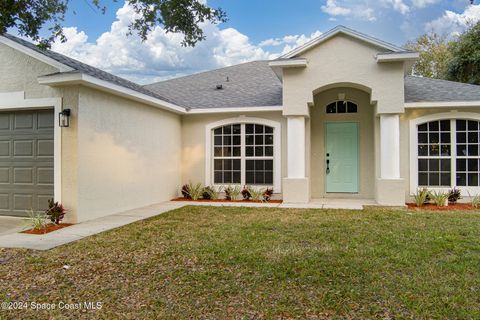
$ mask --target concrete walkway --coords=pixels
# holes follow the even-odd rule
[[[141,220],[146,219],[187,205],[182,202],[165,202],[162,203],[123,212],[73,225],[44,235],[35,235],[20,233],[12,233],[0,236],[0,247],[9,248],[22,248],[40,250],[48,250],[64,244],[79,240],[86,237],[129,224]]]
[[[131,210],[88,221],[84,222],[49,233],[42,235],[35,235],[19,233],[24,228],[20,225],[6,229],[5,233],[0,235],[0,247],[9,248],[22,248],[40,250],[48,250],[58,246],[79,240],[92,235],[123,226],[141,220],[145,219],[176,209],[189,205],[200,206],[211,206],[220,207],[224,206],[235,207],[265,207],[319,209],[362,209],[364,205],[374,205],[374,200],[356,199],[319,199],[306,204],[253,203],[243,202],[230,203],[226,202],[207,202],[173,201],[165,202]],[[16,224],[22,219],[14,218],[9,219],[16,219]]]
[[[20,231],[24,229],[25,225],[25,220],[24,218],[16,217],[4,216],[0,216],[0,236],[3,235],[15,233]]]

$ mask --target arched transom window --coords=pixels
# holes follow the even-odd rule
[[[422,123],[417,126],[417,144],[418,186],[433,187],[454,187],[452,186],[476,187],[480,186],[480,181],[479,176],[480,172],[479,160],[480,162],[479,144],[480,124],[478,120],[462,119],[443,119]]]
[[[326,113],[328,114],[343,113],[357,113],[358,105],[353,102],[340,100],[342,101],[336,101],[331,103],[326,106]]]
[[[223,185],[234,184],[272,186],[274,183],[274,128],[267,125],[251,123],[235,123],[221,126],[213,129],[213,180],[214,184]]]

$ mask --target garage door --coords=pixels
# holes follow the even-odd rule
[[[44,210],[48,205],[47,200],[53,197],[54,172],[53,167],[54,159],[53,155],[54,151],[54,116],[53,111],[47,110],[31,111],[0,112],[0,215],[26,216],[29,209],[38,210]]]

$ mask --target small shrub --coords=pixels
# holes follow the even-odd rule
[[[36,230],[45,230],[47,225],[47,216],[43,213],[39,212],[35,212],[31,209],[26,213],[28,213],[28,217],[26,221],[26,225],[28,225],[31,229]]]
[[[251,200],[256,201],[265,201],[264,196],[264,194],[265,190],[261,189],[257,189],[250,187],[247,189],[251,196]]]
[[[225,188],[225,199],[228,200],[238,200],[238,198],[242,192],[242,190],[240,186],[236,185],[237,186],[229,186]]]
[[[273,194],[273,188],[268,188],[264,191],[263,195],[264,201],[268,202],[269,201],[270,201]]]
[[[182,186],[181,192],[184,198],[187,199],[191,199],[191,197],[188,190],[188,184],[186,184]]]
[[[441,207],[445,206],[449,196],[449,193],[441,192],[435,192],[430,194],[433,200],[437,206]]]
[[[417,190],[417,192],[414,196],[415,203],[417,207],[421,207],[422,206],[427,202],[428,202],[427,197],[429,197],[430,192],[428,190],[424,188],[425,189],[421,189]]]
[[[48,204],[49,208],[45,211],[45,213],[50,219],[52,223],[58,224],[63,220],[65,213],[66,215],[66,210],[63,206],[63,205],[58,202],[54,202],[54,201],[55,200],[52,199],[48,200]]]
[[[214,187],[212,186],[208,186],[203,189],[203,193],[202,195],[203,199],[208,200],[217,200],[219,197],[219,193],[220,193],[222,189],[220,187],[218,190]]]
[[[453,204],[455,204],[458,200],[462,198],[461,195],[461,191],[459,190],[460,189],[454,188],[449,191],[448,201]]]
[[[472,207],[477,208],[479,208],[480,206],[480,195],[478,194],[473,197],[472,196],[471,203]]]
[[[252,196],[249,189],[250,189],[250,188],[246,186],[241,192],[242,196],[244,200],[250,200],[250,199]]]
[[[200,183],[194,184],[190,182],[187,186],[186,184],[186,193],[191,200],[198,200],[203,195],[204,189],[202,185]]]

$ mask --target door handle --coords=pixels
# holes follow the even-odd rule
[[[330,160],[327,159],[326,162],[327,165],[326,170],[326,174],[329,174],[330,170],[329,166]]]

